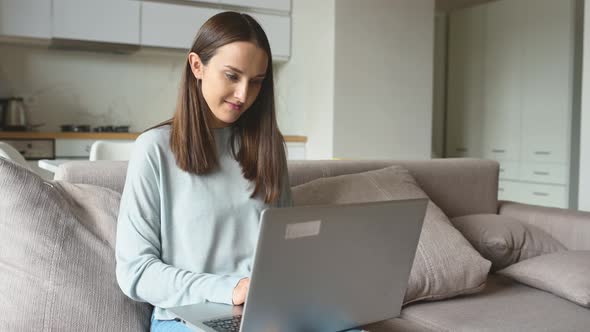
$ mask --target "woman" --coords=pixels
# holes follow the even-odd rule
[[[260,213],[266,207],[292,205],[283,138],[278,129],[275,114],[271,52],[268,40],[260,25],[249,15],[225,11],[210,18],[200,29],[188,55],[175,114],[172,119],[145,132],[137,139],[129,165],[119,213],[116,245],[117,279],[122,291],[133,300],[148,302],[155,307],[152,317],[152,330],[187,330],[167,308],[207,301],[237,305],[244,304],[248,289],[253,255],[257,239]]]

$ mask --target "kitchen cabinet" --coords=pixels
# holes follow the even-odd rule
[[[555,163],[533,163],[521,162],[520,173],[519,178],[525,181],[544,183],[559,184],[564,185],[568,183],[569,169],[565,164]]]
[[[287,159],[290,160],[305,160],[305,143],[301,142],[287,142],[286,145],[287,155]]]
[[[196,33],[203,23],[212,16],[222,11],[221,10],[168,3],[147,2],[143,2],[141,10],[141,45],[147,46],[173,48],[188,50],[191,46]]]
[[[76,159],[89,160],[91,148],[93,144],[97,139],[55,139],[55,159]],[[110,140],[101,139],[101,141],[118,142],[132,142],[135,140],[117,139],[108,139]]]
[[[215,4],[219,4],[220,2],[220,0],[185,0],[185,1],[201,3]]]
[[[521,170],[521,166],[519,162],[501,161],[499,166],[499,179],[502,180],[516,180],[520,179]]]
[[[19,37],[43,39],[49,39],[51,36],[51,0],[0,0],[0,36],[5,37]]]
[[[92,145],[96,140],[92,139],[55,139],[55,158],[62,159],[66,158],[79,159],[88,159],[90,154],[90,150]]]
[[[198,30],[207,19],[224,10],[194,6],[188,6],[180,4],[151,2],[143,2],[141,10],[141,45],[154,47],[175,48],[185,50],[189,49]],[[291,21],[289,16],[254,13],[248,13],[256,19],[266,32],[275,60],[283,60],[288,58],[290,54]]]
[[[291,33],[291,18],[288,16],[271,15],[255,13],[248,13],[256,20],[257,20],[265,32],[269,41],[273,58],[286,60],[290,55]]]
[[[482,129],[483,87],[481,83],[483,78],[482,72],[483,60],[483,27],[484,11],[482,6],[476,6],[455,13],[449,23],[448,85],[456,88],[448,90],[447,102],[446,157],[462,157],[478,155],[482,155]]]
[[[139,45],[140,39],[140,7],[141,3],[139,1],[117,0],[87,1],[71,0],[53,0],[52,38],[56,38],[100,42],[123,44]]]
[[[291,9],[291,0],[218,0],[222,4],[231,5],[259,9],[264,9],[282,11],[289,12]]]
[[[523,75],[522,94],[522,140],[523,148],[522,159],[531,162],[552,162],[564,164],[568,162],[569,152],[571,113],[572,74],[573,44],[572,24],[574,11],[572,1],[535,0],[521,0],[523,5],[527,9],[523,13],[521,18],[523,27],[522,68]]]
[[[520,57],[521,33],[519,27],[521,11],[515,10],[518,5],[518,1],[497,1],[485,6],[483,47],[485,51],[483,65],[483,125],[484,157],[497,160],[518,161],[520,153],[520,126],[521,65]]]
[[[500,180],[498,186],[498,200],[512,201],[521,202],[523,197],[523,196],[517,182],[509,181],[504,181]]]
[[[569,171],[570,165],[573,81],[574,19],[574,1],[532,0],[500,0],[450,13],[449,24],[447,107],[445,152],[447,157],[473,157],[497,160],[500,164],[500,175],[499,198],[527,203],[567,208],[570,177]]]
[[[54,44],[74,48],[81,45],[69,43],[60,44],[61,41],[80,41],[188,50],[198,30],[205,21],[215,14],[229,9],[246,11],[260,23],[267,35],[275,61],[287,60],[290,56],[291,34],[290,0],[197,1],[173,2],[114,0],[92,1],[66,0],[0,0],[0,37],[20,38],[24,37],[49,40],[54,39]],[[102,44],[98,44],[92,49],[100,50]]]
[[[565,208],[568,204],[568,199],[567,186],[561,185],[557,185],[508,181],[499,181],[498,198],[500,200],[523,202],[527,204],[539,205],[543,206]]]
[[[522,191],[520,193],[522,196],[520,200],[529,204],[562,208],[567,208],[568,204],[568,192],[567,186],[530,183],[519,183],[518,186],[520,186]]]

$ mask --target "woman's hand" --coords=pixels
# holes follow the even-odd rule
[[[232,299],[233,305],[240,305],[244,304],[249,288],[250,282],[250,278],[242,278],[238,283],[234,289]]]

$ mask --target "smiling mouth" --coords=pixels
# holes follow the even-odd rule
[[[230,107],[231,108],[234,110],[239,111],[241,109],[241,105],[239,105],[226,101],[226,102]]]

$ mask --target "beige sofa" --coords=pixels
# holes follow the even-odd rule
[[[560,209],[539,207],[497,200],[499,165],[494,161],[471,159],[436,159],[420,161],[290,161],[289,166],[291,185],[295,186],[318,178],[355,173],[383,168],[392,165],[401,165],[408,169],[433,202],[439,206],[449,218],[473,214],[495,214],[508,215],[527,223],[535,224],[550,233],[570,250],[590,250],[590,213],[579,212]],[[374,324],[366,327],[372,331],[590,331],[590,310],[547,292],[535,289],[494,274],[490,274],[485,289],[476,294],[439,301],[413,303],[404,307],[400,318]],[[75,162],[62,165],[56,174],[56,180],[99,185],[121,192],[123,187],[127,162],[103,162]]]

